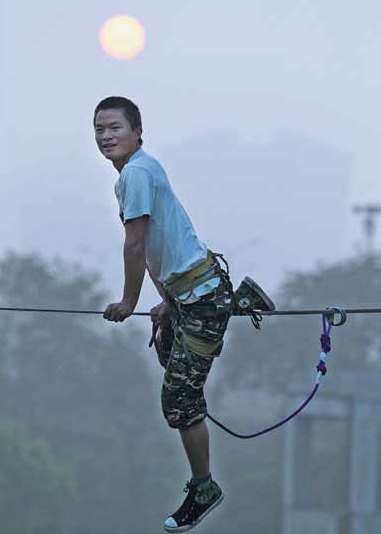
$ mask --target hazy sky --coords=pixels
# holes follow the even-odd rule
[[[120,94],[134,99],[142,111],[144,149],[158,157],[167,170],[173,187],[191,217],[200,238],[229,258],[235,285],[247,274],[274,292],[287,270],[312,268],[318,260],[333,261],[352,255],[361,237],[360,220],[350,209],[354,202],[381,202],[380,172],[381,168],[379,102],[380,94],[381,4],[375,0],[362,3],[339,0],[276,0],[223,2],[212,0],[120,2],[70,1],[58,3],[39,0],[30,3],[5,0],[1,6],[2,71],[1,144],[1,253],[8,249],[24,252],[37,251],[48,257],[58,254],[102,271],[105,285],[111,290],[113,302],[121,297],[123,281],[123,233],[113,189],[118,174],[97,151],[92,132],[92,110],[102,97]],[[127,62],[106,57],[96,39],[99,27],[110,15],[128,14],[138,18],[146,30],[147,44],[141,55]],[[143,310],[157,302],[156,292],[146,279],[139,308]]]

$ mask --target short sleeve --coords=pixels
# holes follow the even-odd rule
[[[123,216],[123,223],[130,219],[132,219],[146,215],[151,215],[154,202],[154,183],[152,174],[147,170],[142,167],[134,166],[127,166],[122,172],[122,176],[123,186],[121,190],[122,192],[121,205]]]

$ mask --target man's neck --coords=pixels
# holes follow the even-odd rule
[[[130,153],[129,155],[119,159],[115,160],[113,160],[113,165],[118,171],[120,173],[125,165],[129,162],[130,158],[141,148],[140,145],[139,145],[134,152]]]

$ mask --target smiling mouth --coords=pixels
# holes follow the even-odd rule
[[[118,145],[105,145],[104,144],[103,149],[110,149],[115,147]]]

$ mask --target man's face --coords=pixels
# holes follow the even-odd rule
[[[129,158],[139,147],[138,141],[142,133],[141,126],[132,131],[129,121],[125,117],[122,109],[109,109],[99,111],[96,116],[94,128],[96,141],[99,149],[104,156],[114,162],[115,166],[119,163],[127,162]]]

